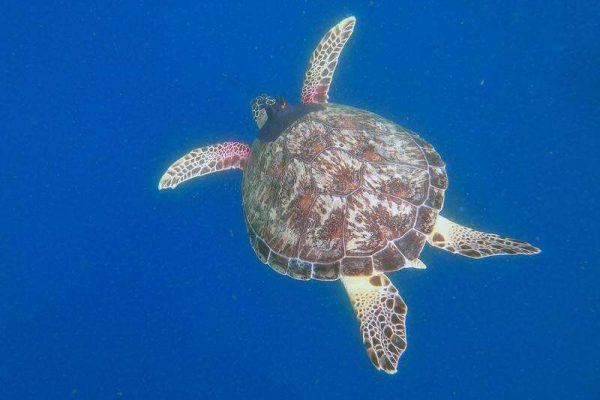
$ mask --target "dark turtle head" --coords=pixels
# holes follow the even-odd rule
[[[285,110],[287,104],[284,99],[279,97],[275,98],[269,96],[264,94],[255,98],[251,103],[251,108],[254,119],[260,131],[268,122],[276,120],[279,113]]]
[[[312,111],[323,108],[323,105],[313,104],[298,104],[294,105],[287,103],[285,99],[278,97],[274,98],[264,94],[255,98],[251,103],[251,108],[254,119],[260,131],[259,139],[267,141],[273,141],[287,128],[295,121],[305,115]]]

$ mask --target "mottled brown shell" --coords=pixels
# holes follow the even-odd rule
[[[244,173],[243,202],[250,239],[258,257],[277,271],[297,279],[335,280],[342,276],[357,276],[396,270],[407,266],[418,257],[441,209],[448,181],[443,161],[433,147],[413,133],[372,113],[341,105],[326,104],[322,110],[312,112],[292,124],[273,142],[256,140],[252,147],[250,159]]]

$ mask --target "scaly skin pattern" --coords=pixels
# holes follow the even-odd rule
[[[302,103],[326,103],[328,99],[328,93],[340,55],[346,43],[352,34],[356,21],[354,17],[347,17],[325,34],[312,54],[309,62],[309,66],[306,73],[302,90],[301,99]]]
[[[477,231],[473,229],[459,225],[441,216],[438,216],[433,232],[428,236],[428,242],[432,245],[456,254],[459,254],[471,258],[480,258],[499,255],[530,255],[539,253],[540,249],[526,242],[519,240],[500,236],[496,234]]]
[[[360,322],[360,328],[364,345],[370,360],[376,368],[392,374],[396,372],[399,359],[407,347],[405,320],[406,322],[407,307],[397,290],[385,274],[368,277],[345,277],[341,279],[346,289],[357,317]]]
[[[175,188],[180,184],[193,178],[220,171],[237,168],[238,169],[244,169],[250,153],[250,149],[247,144],[239,142],[226,142],[195,149],[190,152],[171,165],[162,177],[159,183],[159,189]]]
[[[244,209],[251,242],[259,258],[277,271],[297,279],[335,280],[342,276],[368,276],[413,266],[433,228],[437,215],[443,204],[444,192],[448,183],[444,164],[433,147],[411,132],[372,113],[341,105],[327,104],[324,109],[313,112],[301,118],[288,128],[274,142],[255,141],[244,176],[243,191]]]

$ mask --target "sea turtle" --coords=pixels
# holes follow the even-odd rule
[[[362,338],[370,360],[377,369],[390,373],[396,372],[398,361],[407,346],[405,326],[406,305],[386,274],[404,268],[426,268],[418,258],[425,243],[472,258],[479,258],[496,255],[535,254],[540,250],[526,242],[477,231],[453,222],[440,215],[448,182],[444,163],[434,148],[417,134],[375,114],[348,106],[328,103],[328,93],[341,51],[353,32],[356,20],[349,16],[326,33],[311,56],[301,95],[301,105],[288,104],[284,99],[261,95],[251,101],[251,110],[260,134],[251,146],[238,142],[226,142],[193,150],[170,166],[160,180],[159,189],[173,188],[190,179],[215,172],[235,168],[243,170],[243,205],[250,242],[260,260],[279,273],[301,280],[342,281],[360,323]]]

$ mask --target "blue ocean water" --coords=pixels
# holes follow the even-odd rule
[[[600,314],[598,225],[600,96],[600,7],[596,1],[431,1],[265,2],[172,1],[92,2],[3,2],[0,6],[0,186],[0,399],[355,399],[600,399]],[[309,55],[325,31],[349,14],[357,16],[357,27],[341,58],[330,95],[332,101],[368,109],[419,132],[442,153],[451,179],[443,214],[463,224],[531,241],[544,251],[535,257],[496,257],[475,261],[428,247],[422,256],[429,269],[398,271],[391,276],[408,306],[408,348],[394,377],[376,371],[366,357],[353,311],[340,283],[300,282],[276,274],[257,260],[247,238],[241,204],[241,172],[234,171],[208,176],[165,193],[157,190],[158,179],[170,163],[193,148],[236,138],[250,143],[257,133],[247,105],[254,96],[264,92],[296,101]]]

